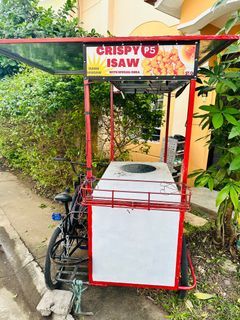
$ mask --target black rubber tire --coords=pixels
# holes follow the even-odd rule
[[[51,260],[51,252],[52,248],[56,242],[57,239],[61,231],[59,227],[57,227],[54,231],[50,239],[47,251],[45,262],[44,274],[45,282],[46,286],[51,290],[57,289],[60,288],[60,282],[56,280],[52,279],[51,272],[52,261]]]
[[[182,245],[182,249],[181,266],[181,273],[180,282],[180,286],[188,286],[188,267],[187,250],[186,241],[185,236],[183,236]],[[187,290],[179,290],[178,293],[178,295],[180,299],[184,299],[185,298],[187,294]]]

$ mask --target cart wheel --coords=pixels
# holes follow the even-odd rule
[[[47,251],[45,262],[44,275],[46,286],[51,290],[58,289],[60,286],[60,282],[56,280],[57,271],[56,268],[57,266],[53,263],[51,258],[51,254],[53,247],[57,241],[61,231],[59,227],[57,227],[54,231],[50,239],[50,240]]]
[[[181,266],[180,284],[180,286],[188,286],[188,266],[187,253],[187,249],[185,236],[183,236],[182,245],[182,249]],[[178,293],[180,299],[184,299],[186,297],[187,291],[185,290],[179,290]]]

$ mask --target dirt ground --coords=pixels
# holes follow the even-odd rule
[[[213,242],[213,232],[210,225],[202,230],[192,230],[190,235],[187,236],[188,246],[190,250],[193,263],[197,279],[197,286],[195,290],[190,291],[184,301],[179,300],[176,293],[164,291],[148,290],[140,290],[141,294],[148,296],[155,303],[160,306],[166,311],[170,313],[169,318],[176,320],[188,319],[193,320],[240,320],[240,261],[232,258],[228,250],[219,248]]]

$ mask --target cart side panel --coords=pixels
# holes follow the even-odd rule
[[[170,287],[176,287],[176,265],[180,214],[179,211],[150,211],[146,210],[98,207],[94,206],[92,210],[92,274],[91,278],[93,282],[130,284]]]

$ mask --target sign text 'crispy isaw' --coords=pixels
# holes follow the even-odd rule
[[[86,57],[87,61],[86,66],[87,77],[120,77],[125,76],[129,77],[150,76],[178,76],[193,75],[194,71],[196,49],[196,45],[187,45],[184,44],[180,45],[114,45],[90,46],[86,48]]]

